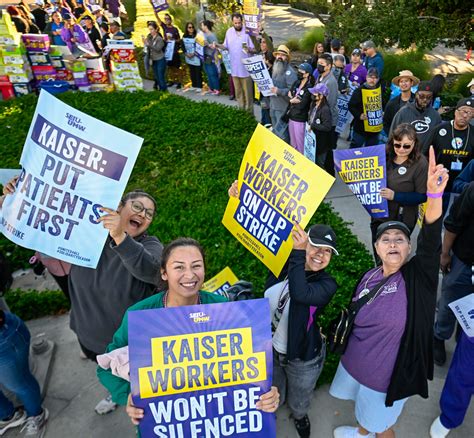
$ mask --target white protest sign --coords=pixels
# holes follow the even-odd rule
[[[174,53],[175,44],[175,40],[171,40],[166,43],[166,45],[165,54],[164,54],[166,61],[172,61]]]
[[[474,337],[474,292],[449,304],[449,306],[458,320],[458,322],[468,337]]]
[[[183,41],[186,55],[193,55],[195,56],[191,57],[186,56],[185,59],[186,63],[190,65],[199,66],[200,64],[200,60],[195,54],[195,49],[196,43],[194,38],[183,38]]]
[[[310,127],[310,126],[307,122],[305,127],[304,148],[304,154],[308,159],[314,163],[315,163],[316,159],[316,138],[315,134]]]
[[[271,91],[273,84],[272,78],[271,78],[265,63],[262,55],[254,56],[242,59],[243,65],[244,63],[246,69],[262,94],[264,96],[271,96],[275,95]]]
[[[224,49],[220,49],[220,52],[222,57],[222,61],[226,71],[228,75],[232,75],[231,68],[230,55],[228,50]]]
[[[1,213],[2,232],[9,239],[19,245],[80,266],[95,268],[100,257],[108,232],[97,219],[103,214],[101,206],[117,209],[144,139],[100,121],[65,104],[43,90],[40,95],[20,160],[22,168],[14,194],[6,196]]]

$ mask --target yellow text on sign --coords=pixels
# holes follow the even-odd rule
[[[372,157],[358,158],[354,159],[344,160],[341,161],[341,170],[339,174],[342,180],[346,183],[378,179],[384,178],[384,169],[382,165],[379,165],[379,159],[376,155]]]
[[[151,340],[152,366],[138,369],[139,386],[141,398],[148,398],[229,386],[240,384],[258,382],[266,380],[266,352],[253,352],[252,329],[248,327],[235,329],[197,333],[191,333],[183,335],[154,338]]]

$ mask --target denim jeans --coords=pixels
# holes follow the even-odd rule
[[[286,401],[291,413],[295,419],[302,419],[308,412],[310,405],[313,392],[323,367],[326,355],[326,345],[323,343],[320,353],[314,359],[307,361],[303,361],[299,359],[288,361],[285,355],[273,350],[273,385],[278,388],[280,395],[280,405]]]
[[[276,110],[270,109],[270,113],[271,121],[273,129],[273,133],[283,140],[289,144],[290,140],[288,127],[288,123],[280,120],[283,115],[285,114],[285,110]]]
[[[166,91],[167,89],[167,85],[165,77],[166,73],[166,69],[167,65],[164,56],[161,60],[153,61],[153,68],[155,83],[158,86],[161,91]]]
[[[213,63],[204,63],[204,69],[205,69],[208,80],[208,85],[211,90],[220,90],[220,86],[218,72],[216,65]]]
[[[22,402],[28,416],[35,416],[41,414],[41,395],[38,383],[30,371],[28,359],[30,339],[30,334],[25,324],[16,315],[6,312],[5,324],[0,330],[0,383],[6,388],[15,394]],[[5,419],[12,415],[14,411],[14,407],[11,401],[6,398],[4,394],[0,390],[0,419]]]
[[[360,148],[364,146],[371,146],[379,144],[379,135],[369,135],[365,136],[359,133],[354,130],[353,133],[352,140],[350,144],[350,148]]]
[[[449,307],[449,303],[466,296],[471,293],[474,293],[474,286],[472,283],[472,266],[464,263],[453,254],[451,262],[451,271],[443,278],[441,292],[441,296],[438,302],[438,311],[434,328],[435,337],[441,340],[447,340],[453,335],[456,320],[455,315]]]

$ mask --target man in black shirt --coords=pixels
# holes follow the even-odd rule
[[[443,122],[435,127],[431,144],[435,148],[436,162],[445,166],[450,171],[450,177],[443,198],[443,211],[447,211],[451,191],[455,179],[474,156],[474,132],[471,132],[470,122],[473,116],[474,110],[474,99],[470,98],[463,98],[457,103],[453,121]]]
[[[88,35],[90,40],[94,47],[95,51],[99,54],[101,53],[101,48],[98,43],[99,42],[100,44],[101,39],[101,35],[99,30],[95,24],[94,24],[92,16],[86,15],[84,18],[85,29]]]
[[[411,90],[412,87],[418,85],[420,81],[417,77],[416,78],[410,70],[402,70],[398,76],[392,79],[392,83],[396,86],[400,88],[400,94],[389,101],[386,105],[383,118],[384,130],[388,136],[393,119],[400,108],[404,106],[408,102],[414,102],[415,95]]]
[[[474,292],[473,278],[474,256],[474,182],[471,182],[454,202],[449,214],[444,223],[446,229],[443,240],[440,267],[446,275],[443,279],[441,297],[438,303],[438,311],[434,329],[434,360],[436,364],[442,366],[446,360],[446,355],[444,343],[452,336],[455,324],[455,317],[448,305],[452,302]]]

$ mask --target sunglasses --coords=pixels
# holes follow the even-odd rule
[[[145,211],[145,218],[150,221],[152,221],[154,217],[155,213],[154,209],[149,209],[145,208],[143,204],[139,201],[131,201],[131,208],[133,212],[138,214],[144,211]]]
[[[397,149],[402,148],[406,150],[407,150],[413,147],[413,144],[408,144],[394,143],[393,146]]]

